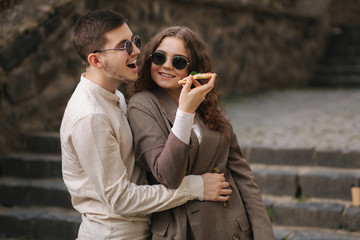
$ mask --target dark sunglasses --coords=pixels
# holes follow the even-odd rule
[[[131,41],[129,40],[126,41],[123,47],[119,48],[105,49],[99,50],[95,50],[93,53],[109,51],[116,50],[124,50],[126,49],[128,55],[131,55],[133,51],[133,44],[132,46],[133,42],[137,48],[140,49],[141,47],[141,39],[139,35],[135,35]]]
[[[155,51],[150,55],[153,63],[157,65],[161,65],[165,63],[168,57],[171,59],[172,59],[172,63],[173,67],[179,70],[185,69],[189,64],[189,61],[185,57],[178,55],[173,57],[167,56],[166,55],[165,53],[157,51]]]

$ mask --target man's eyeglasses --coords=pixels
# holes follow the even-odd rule
[[[166,56],[165,53],[159,51],[155,51],[150,55],[153,63],[157,65],[161,65],[165,63],[167,58],[170,57],[168,58],[172,59],[172,63],[173,67],[179,70],[185,69],[190,63],[189,62],[184,56],[179,55],[173,56],[175,57]]]
[[[109,51],[116,50],[124,50],[126,49],[128,55],[131,55],[133,51],[133,44],[132,46],[133,42],[137,48],[140,49],[141,47],[141,39],[139,35],[135,35],[132,40],[133,41],[127,40],[125,43],[123,47],[119,48],[104,49],[100,50],[95,50],[93,53]]]

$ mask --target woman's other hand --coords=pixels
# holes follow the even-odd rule
[[[203,180],[204,188],[204,200],[213,201],[219,201],[224,202],[228,200],[229,200],[229,196],[232,192],[232,190],[228,188],[230,187],[229,183],[225,181],[225,179],[224,174],[210,173],[205,173],[207,174],[202,174],[201,176]]]

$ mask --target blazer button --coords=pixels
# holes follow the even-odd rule
[[[233,240],[239,240],[240,239],[238,235],[239,234],[235,234],[233,237]]]
[[[220,168],[216,167],[214,167],[213,172],[213,173],[217,173],[220,174],[221,173]]]

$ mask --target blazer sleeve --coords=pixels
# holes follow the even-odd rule
[[[169,121],[163,114],[157,103],[147,99],[137,97],[130,100],[128,108],[128,117],[133,133],[135,158],[137,162],[154,176],[157,181],[169,188],[173,189],[178,187],[186,173],[188,162],[189,154],[191,146],[183,142],[172,133]]]
[[[245,208],[248,213],[254,236],[254,239],[275,239],[271,223],[264,204],[262,198],[261,193],[255,181],[252,171],[248,162],[243,156],[235,134],[231,127],[231,133],[229,155],[227,165],[227,167],[231,173],[239,190],[242,197]]]

